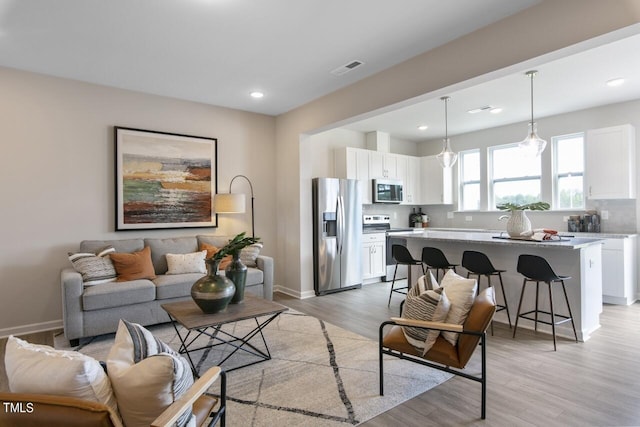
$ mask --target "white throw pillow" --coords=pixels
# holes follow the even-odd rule
[[[262,243],[255,243],[244,248],[240,252],[240,261],[248,267],[257,267],[256,260],[263,246]]]
[[[477,280],[465,278],[457,274],[451,269],[446,273],[441,282],[440,286],[445,289],[447,295],[451,303],[451,308],[448,314],[445,322],[453,324],[463,325],[473,304],[475,298],[477,287]],[[459,334],[455,332],[442,332],[442,337],[455,346],[457,342]]]
[[[166,258],[168,269],[167,274],[205,273],[206,273],[206,269],[205,260],[207,253],[206,249],[199,252],[183,254],[175,254],[167,253]]]
[[[107,366],[112,385],[119,403],[119,410],[126,427],[149,426],[165,409],[186,392],[193,383],[193,375],[188,361],[155,337],[145,328],[137,324],[120,320],[114,343],[108,355]],[[177,422],[177,426],[184,426],[195,418],[188,410]]]
[[[115,426],[121,426],[116,400],[110,381],[99,362],[92,358],[75,351],[57,350],[49,346],[29,343],[21,339],[10,336],[7,341],[5,352],[5,367],[10,391],[16,393],[29,393],[53,395],[71,397],[103,404],[108,406],[112,421]]]

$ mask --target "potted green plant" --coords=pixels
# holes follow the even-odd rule
[[[499,217],[499,220],[508,219],[507,226],[507,232],[511,238],[531,235],[532,231],[531,222],[524,212],[527,210],[539,210],[537,211],[547,210],[550,208],[550,204],[542,201],[525,204],[517,204],[509,202],[495,206],[500,210],[506,210],[510,211],[510,215],[504,215]]]
[[[244,288],[246,281],[247,268],[240,260],[240,251],[244,248],[259,241],[258,237],[246,237],[244,232],[237,235],[211,257],[205,260],[207,265],[207,274],[195,282],[191,290],[191,296],[199,307],[206,313],[215,313],[225,311],[229,303],[240,303],[244,297]],[[225,276],[217,274],[219,264],[226,255],[231,255],[234,259],[225,270]]]

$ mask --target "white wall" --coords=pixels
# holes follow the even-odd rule
[[[219,229],[194,229],[114,232],[114,156],[113,125],[218,138],[218,189],[227,193],[230,180],[235,174],[244,174],[252,180],[256,197],[256,232],[265,242],[264,253],[274,255],[276,247],[275,216],[275,118],[267,116],[49,77],[0,67],[0,121],[2,154],[0,158],[0,196],[2,200],[0,232],[0,335],[61,326],[61,293],[59,279],[60,268],[68,266],[67,252],[76,250],[81,240],[195,235],[200,233],[231,234],[250,229],[250,215],[235,217],[219,215]],[[233,192],[246,192],[244,181],[235,181]]]

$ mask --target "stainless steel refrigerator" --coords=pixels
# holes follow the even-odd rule
[[[362,197],[358,180],[329,178],[313,178],[312,183],[313,207],[313,226],[314,288],[317,295],[361,287],[362,283]]]

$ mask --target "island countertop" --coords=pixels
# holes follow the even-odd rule
[[[483,244],[498,245],[534,246],[539,248],[548,247],[571,250],[580,249],[591,245],[603,243],[603,239],[588,237],[573,237],[561,236],[561,240],[549,240],[539,241],[516,239],[511,239],[506,232],[490,232],[474,231],[452,230],[427,230],[420,232],[393,233],[396,238],[400,236],[415,239],[426,239],[435,241],[452,242],[470,242]]]

